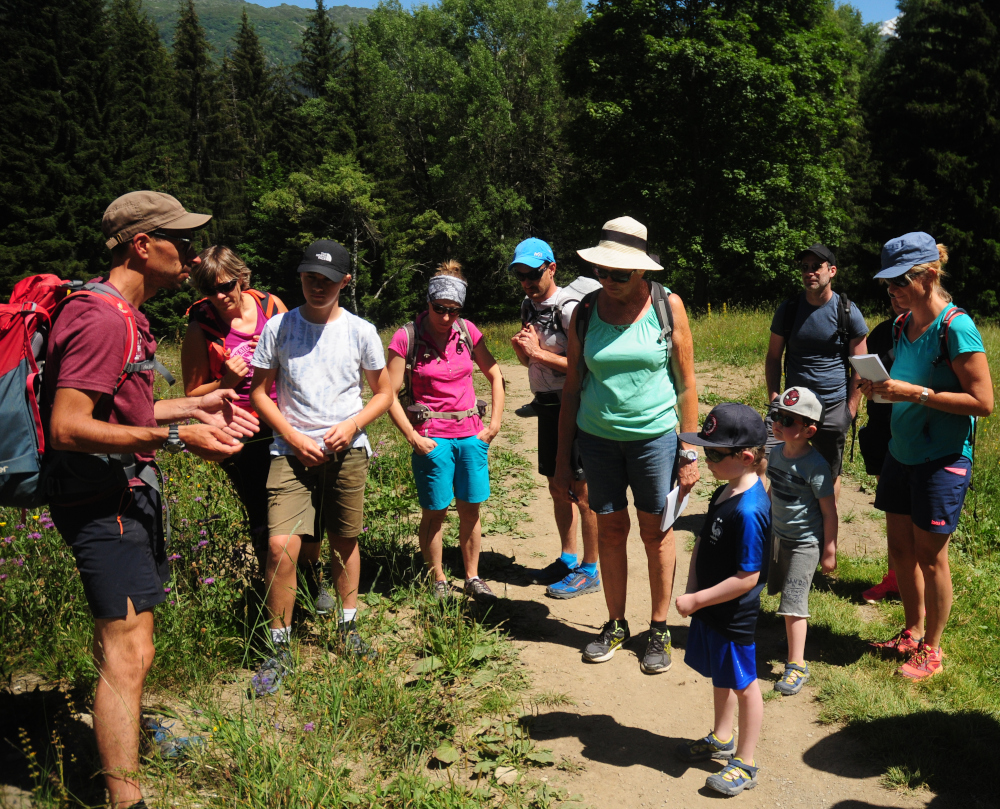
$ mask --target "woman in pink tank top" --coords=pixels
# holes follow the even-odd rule
[[[201,396],[219,388],[233,389],[238,395],[237,405],[252,412],[248,394],[253,372],[252,357],[260,334],[267,320],[275,314],[287,312],[287,307],[276,297],[250,288],[250,273],[245,263],[228,247],[218,245],[207,248],[200,254],[201,262],[192,267],[191,282],[205,297],[188,309],[189,321],[181,352],[182,373],[186,396]],[[269,451],[271,431],[262,423],[260,432],[246,444],[242,451],[222,465],[247,511],[251,536],[259,561],[267,550],[267,506],[266,481],[270,462]],[[277,395],[272,387],[272,399]]]

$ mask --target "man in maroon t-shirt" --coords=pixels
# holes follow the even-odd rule
[[[113,304],[83,294],[67,302],[57,318],[50,337],[45,369],[46,401],[52,403],[48,423],[48,449],[57,451],[64,468],[89,470],[67,480],[51,506],[53,520],[74,554],[95,623],[94,654],[99,676],[93,708],[94,728],[112,808],[145,808],[137,781],[141,692],[154,655],[152,607],[166,599],[162,588],[168,576],[160,497],[151,463],[158,448],[176,452],[185,448],[208,460],[224,460],[240,450],[239,438],[257,432],[256,419],[231,405],[233,391],[217,391],[202,397],[153,401],[153,371],[137,369],[127,374],[115,391],[131,337],[125,314]],[[151,360],[156,346],[139,306],[161,289],[177,289],[199,259],[190,246],[191,232],[206,225],[211,216],[188,213],[173,196],[140,190],[120,197],[106,210],[101,226],[111,253],[111,270],[103,282],[117,292],[135,319],[139,339],[130,363]],[[111,469],[118,468],[119,483],[80,490],[90,477],[113,479]],[[117,468],[95,454],[120,454],[122,463]],[[127,485],[121,469],[132,469]],[[191,418],[203,423],[178,427]]]

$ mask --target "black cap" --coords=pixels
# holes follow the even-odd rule
[[[811,252],[832,266],[836,266],[836,259],[834,253],[822,244],[816,243],[796,254],[796,260],[800,260],[807,254]]]
[[[723,403],[715,407],[705,418],[701,431],[697,433],[682,433],[678,436],[680,440],[689,444],[717,448],[746,448],[763,446],[767,439],[767,430],[760,414],[750,406],[738,403]]]
[[[321,274],[335,282],[342,280],[350,271],[350,255],[344,246],[335,241],[329,240],[319,240],[307,247],[298,268],[298,273],[313,272]]]

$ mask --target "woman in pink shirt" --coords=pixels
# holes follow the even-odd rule
[[[459,517],[459,540],[465,568],[465,593],[479,603],[495,602],[496,597],[478,574],[481,534],[479,505],[490,496],[487,454],[490,443],[499,432],[504,402],[503,376],[475,325],[459,317],[466,298],[467,283],[456,260],[443,262],[428,286],[428,309],[395,333],[389,345],[388,368],[393,389],[398,391],[404,382],[411,335],[416,345],[408,387],[406,408],[396,399],[388,415],[413,447],[412,466],[422,512],[419,535],[420,549],[434,579],[434,593],[437,598],[447,597],[449,586],[442,568],[442,532],[447,509],[454,496]],[[474,361],[491,382],[492,402],[490,424],[483,426],[473,384]]]

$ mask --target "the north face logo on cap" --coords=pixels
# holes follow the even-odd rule
[[[715,415],[709,414],[706,418],[703,427],[702,432],[705,437],[711,436],[717,428],[718,424]]]
[[[786,392],[782,400],[782,404],[788,406],[793,406],[798,403],[800,396],[798,390],[793,388]]]
[[[316,258],[322,261],[328,262],[332,262],[332,255],[328,253],[324,252],[319,252],[321,253],[317,253]]]

